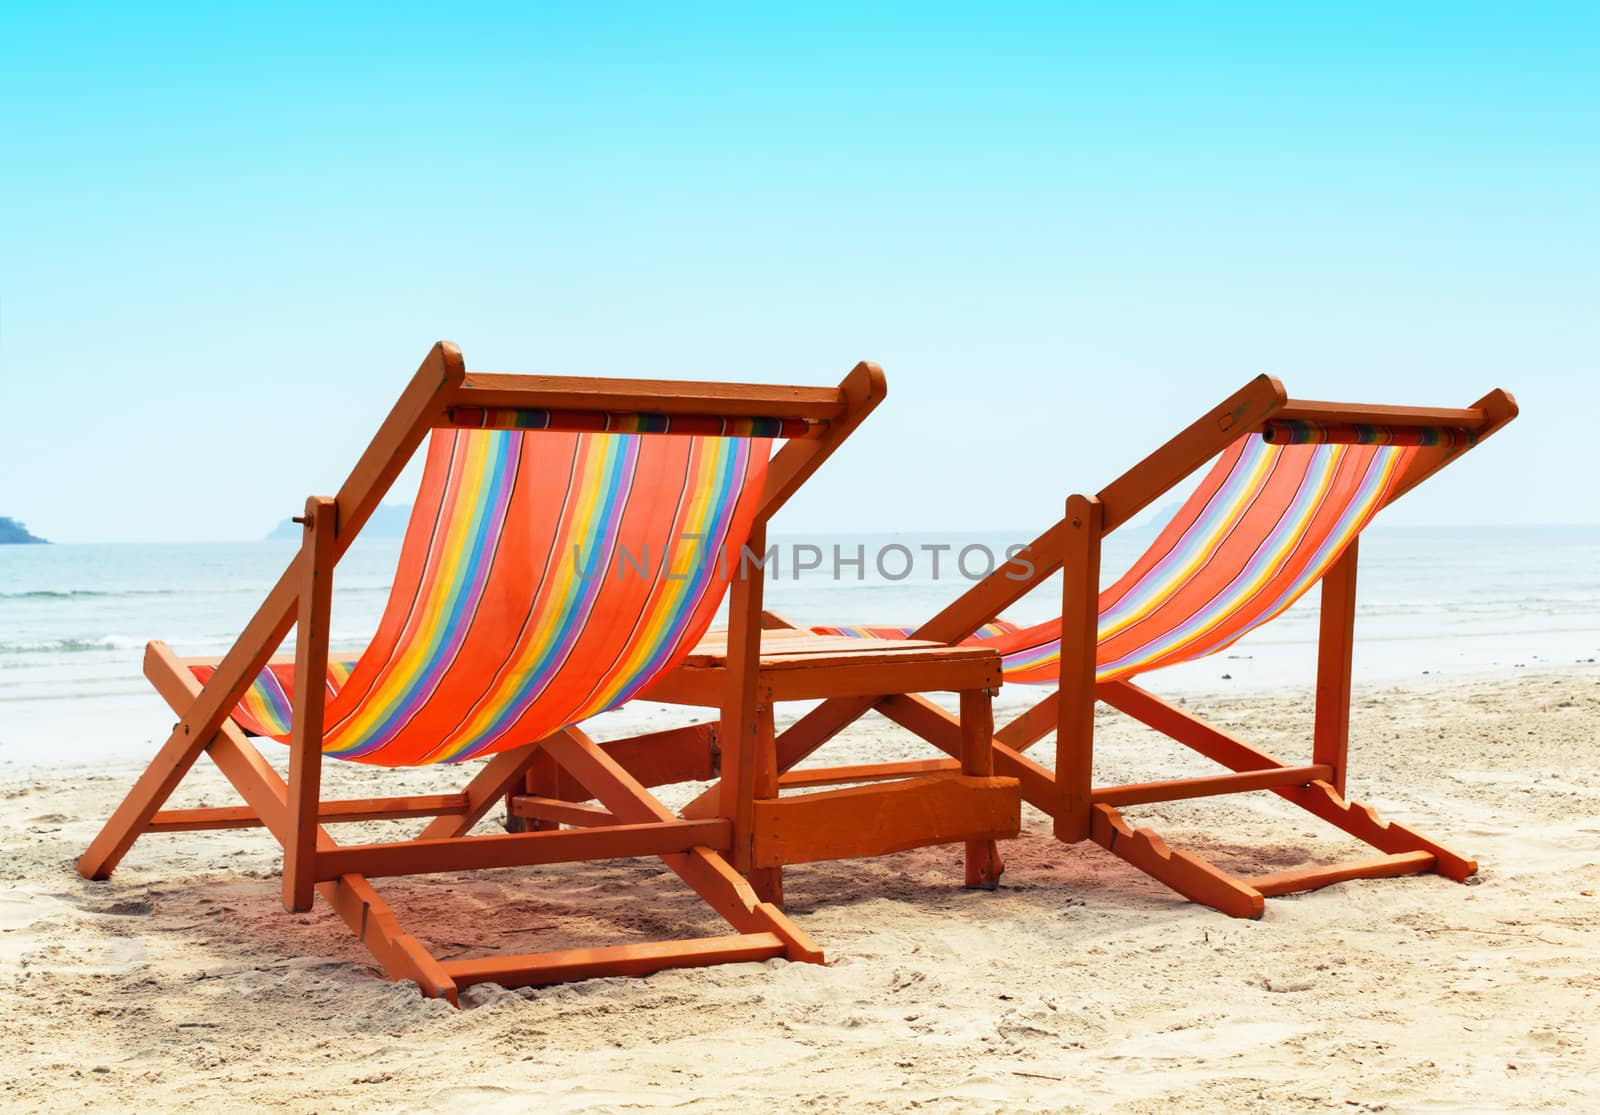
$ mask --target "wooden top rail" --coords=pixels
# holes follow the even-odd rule
[[[1467,444],[1474,444],[1516,416],[1518,407],[1510,394],[1497,388],[1468,408],[1434,408],[1342,403],[1289,399],[1278,379],[1263,375],[1256,378],[1098,493],[1097,497],[1103,506],[1103,532],[1107,534],[1136,515],[1242,435],[1260,432],[1271,423],[1299,422],[1326,425],[1371,425],[1406,429],[1433,428],[1465,431]],[[1416,473],[1400,490],[1408,489],[1428,473]]]
[[[827,419],[840,418],[847,404],[841,388],[686,381],[537,375],[513,375],[470,372],[452,394],[446,405],[488,408],[536,408],[573,411],[600,411],[725,416]]]
[[[1327,424],[1363,424],[1402,427],[1452,427],[1476,432],[1486,425],[1489,419],[1483,408],[1436,408],[1391,406],[1290,399],[1271,418],[1284,421],[1303,421]]]

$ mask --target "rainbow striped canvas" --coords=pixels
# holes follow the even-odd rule
[[[357,661],[330,666],[324,751],[341,758],[389,766],[462,761],[528,743],[625,701],[687,653],[709,626],[749,532],[765,476],[770,444],[767,439],[442,429],[434,432],[390,598],[374,639]],[[234,717],[246,730],[287,741],[293,667],[275,666],[259,677]]]
[[[1097,680],[1128,677],[1221,651],[1249,632],[1280,614],[1311,589],[1391,497],[1418,452],[1453,452],[1461,442],[1428,434],[1384,441],[1336,432],[1331,437],[1284,431],[1275,443],[1253,434],[1223,452],[1196,490],[1126,574],[1099,596]],[[1001,651],[1007,682],[1052,683],[1058,680],[1061,630],[1059,618],[1028,627],[996,632],[991,624],[971,637]],[[886,638],[901,637],[912,628],[834,627],[819,632]]]

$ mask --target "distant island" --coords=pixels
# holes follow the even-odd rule
[[[0,517],[0,544],[47,544],[47,540],[31,534],[22,523],[8,517]]]
[[[412,508],[406,505],[379,505],[361,531],[362,538],[403,538]],[[304,529],[291,518],[285,518],[267,536],[268,541],[300,541]]]

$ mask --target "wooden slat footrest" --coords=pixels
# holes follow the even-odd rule
[[[619,824],[618,818],[604,807],[533,795],[517,794],[510,798],[509,807],[512,816],[530,819],[549,821],[581,827],[593,827]]]
[[[461,793],[369,799],[330,800],[320,803],[317,820],[323,824],[464,814],[468,807],[466,795]],[[156,812],[146,829],[151,832],[172,832],[261,827],[264,823],[249,806],[228,806],[172,809]]]
[[[825,767],[790,770],[778,779],[780,789],[885,781],[919,775],[960,771],[960,763],[953,759],[932,759],[859,765]]]
[[[754,864],[761,867],[849,858],[878,856],[934,844],[1016,837],[1020,830],[1021,791],[1017,779],[941,773],[882,785],[859,786],[789,798],[757,801],[753,826]]]
[[[1266,897],[1312,890],[1349,880],[1392,877],[1431,871],[1435,865],[1435,855],[1426,851],[1410,851],[1370,859],[1326,866],[1297,869],[1249,878],[1244,882]]]
[[[1477,872],[1477,863],[1401,824],[1383,821],[1370,806],[1345,799],[1326,781],[1315,781],[1306,786],[1279,788],[1277,793],[1353,836],[1387,853],[1429,852],[1437,859],[1432,870],[1459,883]]]
[[[731,824],[724,820],[628,824],[593,828],[373,844],[319,850],[315,857],[315,874],[319,880],[351,875],[377,877],[488,869],[610,859],[670,855],[702,847],[718,851],[726,850],[731,841]]]
[[[1208,776],[1097,788],[1092,791],[1092,801],[1120,808],[1133,805],[1246,792],[1288,786],[1303,786],[1315,780],[1324,780],[1331,777],[1331,768],[1323,763],[1301,766],[1277,766],[1263,769]]]
[[[525,955],[444,961],[441,965],[444,972],[459,987],[481,982],[495,982],[507,987],[535,986],[610,976],[641,976],[671,968],[708,966],[723,963],[759,961],[784,956],[789,946],[777,933],[761,932],[656,943],[577,949]]]

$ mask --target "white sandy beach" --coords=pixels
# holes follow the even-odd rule
[[[1600,1056],[1593,1025],[1600,1002],[1600,671],[1580,669],[1357,691],[1351,795],[1480,859],[1481,876],[1465,888],[1435,877],[1353,883],[1270,902],[1261,922],[1240,922],[1182,901],[1094,846],[1059,846],[1031,810],[998,894],[963,892],[954,849],[789,870],[788,908],[829,953],[828,968],[771,961],[514,992],[479,985],[460,1012],[385,981],[330,911],[291,917],[279,908],[276,846],[259,831],[147,836],[109,884],[85,883],[70,866],[135,772],[13,774],[0,790],[0,1049],[0,1108],[74,1111],[90,1103],[125,1109],[342,1111],[631,1109],[988,1110],[1593,1110],[1600,1107]],[[408,928],[442,954],[646,939],[716,926],[672,876],[647,862],[435,878],[385,885]],[[1175,844],[1261,870],[1358,850],[1269,794],[1131,810]],[[1282,755],[1304,754],[1311,702],[1305,693],[1189,701]],[[1102,779],[1197,771],[1172,746],[1107,714]],[[334,763],[328,772],[332,796],[439,784],[450,772],[385,772]],[[874,722],[858,728],[825,756],[920,754],[899,731]],[[206,769],[187,800],[228,802],[221,778]]]
[[[563,1115],[567,1113],[1292,1115],[1351,1112],[1600,1114],[1600,3],[863,3],[0,4],[0,625],[0,1115]],[[1128,825],[1271,892],[1311,879],[1473,859],[1478,873],[1356,880],[1272,899],[1249,921],[1188,900],[1093,840],[1060,843],[1047,812],[1025,805],[996,890],[964,889],[966,843],[788,867],[772,893],[827,963],[772,959],[521,989],[459,982],[810,951],[707,883],[672,850],[712,839],[747,866],[952,833],[1011,831],[1009,787],[966,777],[772,807],[768,715],[782,732],[816,706],[780,697],[966,685],[928,698],[967,715],[940,737],[977,772],[974,685],[996,685],[996,732],[1072,678],[1121,679],[1226,731],[1289,767],[1232,772],[1106,706],[1094,710],[1095,748],[1063,747],[1064,795],[1090,759],[1102,803],[1175,791],[1126,785],[1214,776],[1203,789],[1302,777],[1314,767],[1315,689],[1350,700],[1346,797],[1436,846],[1385,855],[1293,803],[1298,797],[1395,848],[1406,841],[1303,786],[1125,807]],[[171,735],[201,748],[217,716],[300,743],[295,807],[310,821],[310,766],[333,843],[392,847],[335,856],[264,796],[257,756],[221,753],[253,807],[203,754],[178,783],[158,826],[255,822],[315,840],[308,876],[344,879],[302,913],[282,908],[284,849],[264,827],[143,834],[100,882],[75,867]],[[377,812],[480,812],[461,789],[571,721],[603,744],[715,719],[729,728],[643,743],[612,754],[643,779],[714,771],[703,740],[743,779],[735,818],[698,818],[705,782],[653,788],[666,814],[627,800],[592,749],[551,745],[532,781],[548,794],[607,784],[608,809],[511,806],[612,831],[505,840],[505,801],[477,820],[478,848],[418,846],[429,819],[336,821]],[[821,767],[948,758],[910,730],[870,713],[805,760]],[[699,892],[658,857],[394,877],[382,871],[665,847]],[[459,1004],[389,979],[364,937],[398,970],[451,979]],[[1097,813],[1099,836],[1147,864],[1159,854]],[[937,636],[833,647],[813,633]],[[290,749],[262,739],[264,762],[286,774]],[[364,869],[398,924],[348,874]],[[1028,756],[1054,767],[1050,734]]]

